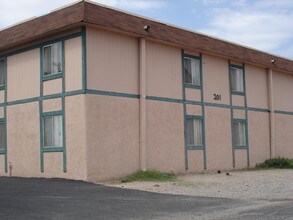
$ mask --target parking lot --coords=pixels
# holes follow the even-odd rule
[[[176,195],[162,194],[122,188],[112,187],[77,181],[58,179],[13,178],[0,177],[0,219],[257,219],[287,219],[293,216],[293,207],[292,200],[268,202],[253,202],[237,199]]]

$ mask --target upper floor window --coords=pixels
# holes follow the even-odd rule
[[[200,86],[201,82],[200,75],[200,60],[193,58],[185,57],[184,60],[184,73],[185,83],[197,86]]]
[[[60,42],[59,42],[49,45],[43,47],[43,75],[46,76],[54,74],[62,73],[63,69],[62,64],[62,43]]]
[[[5,84],[5,63],[3,58],[1,61],[0,59],[0,86]]]
[[[1,122],[0,123],[0,149],[4,149],[5,147],[5,123]]]
[[[231,86],[231,90],[235,92],[239,92],[243,93],[244,91],[244,78],[243,69],[234,67],[230,67]]]

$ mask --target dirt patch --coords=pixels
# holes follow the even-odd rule
[[[189,174],[180,176],[175,182],[141,182],[119,183],[107,183],[106,185],[154,192],[172,194],[198,196],[232,198],[254,200],[260,200],[281,201],[293,199],[293,170],[286,169],[284,170],[267,170],[245,171],[237,171],[229,172],[230,176],[225,173],[217,174]]]

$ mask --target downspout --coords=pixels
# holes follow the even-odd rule
[[[139,168],[144,171],[146,170],[146,165],[147,167],[146,160],[146,129],[146,39],[144,38],[140,38],[139,41],[139,54],[140,52],[139,61],[139,113]]]
[[[274,95],[273,84],[273,73],[272,69],[268,69],[268,87],[269,103],[270,119],[269,117],[270,125],[270,158],[274,158],[275,156],[275,119],[274,115],[275,113],[274,100],[273,93]]]

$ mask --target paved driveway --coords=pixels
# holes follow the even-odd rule
[[[64,180],[60,179],[42,179],[10,178],[0,177],[0,219],[107,219],[225,219],[229,218],[234,219],[283,219],[292,218],[293,214],[293,205],[291,200],[283,201],[252,203],[248,201],[219,198],[181,196],[161,194],[118,188],[110,187],[77,181]]]

